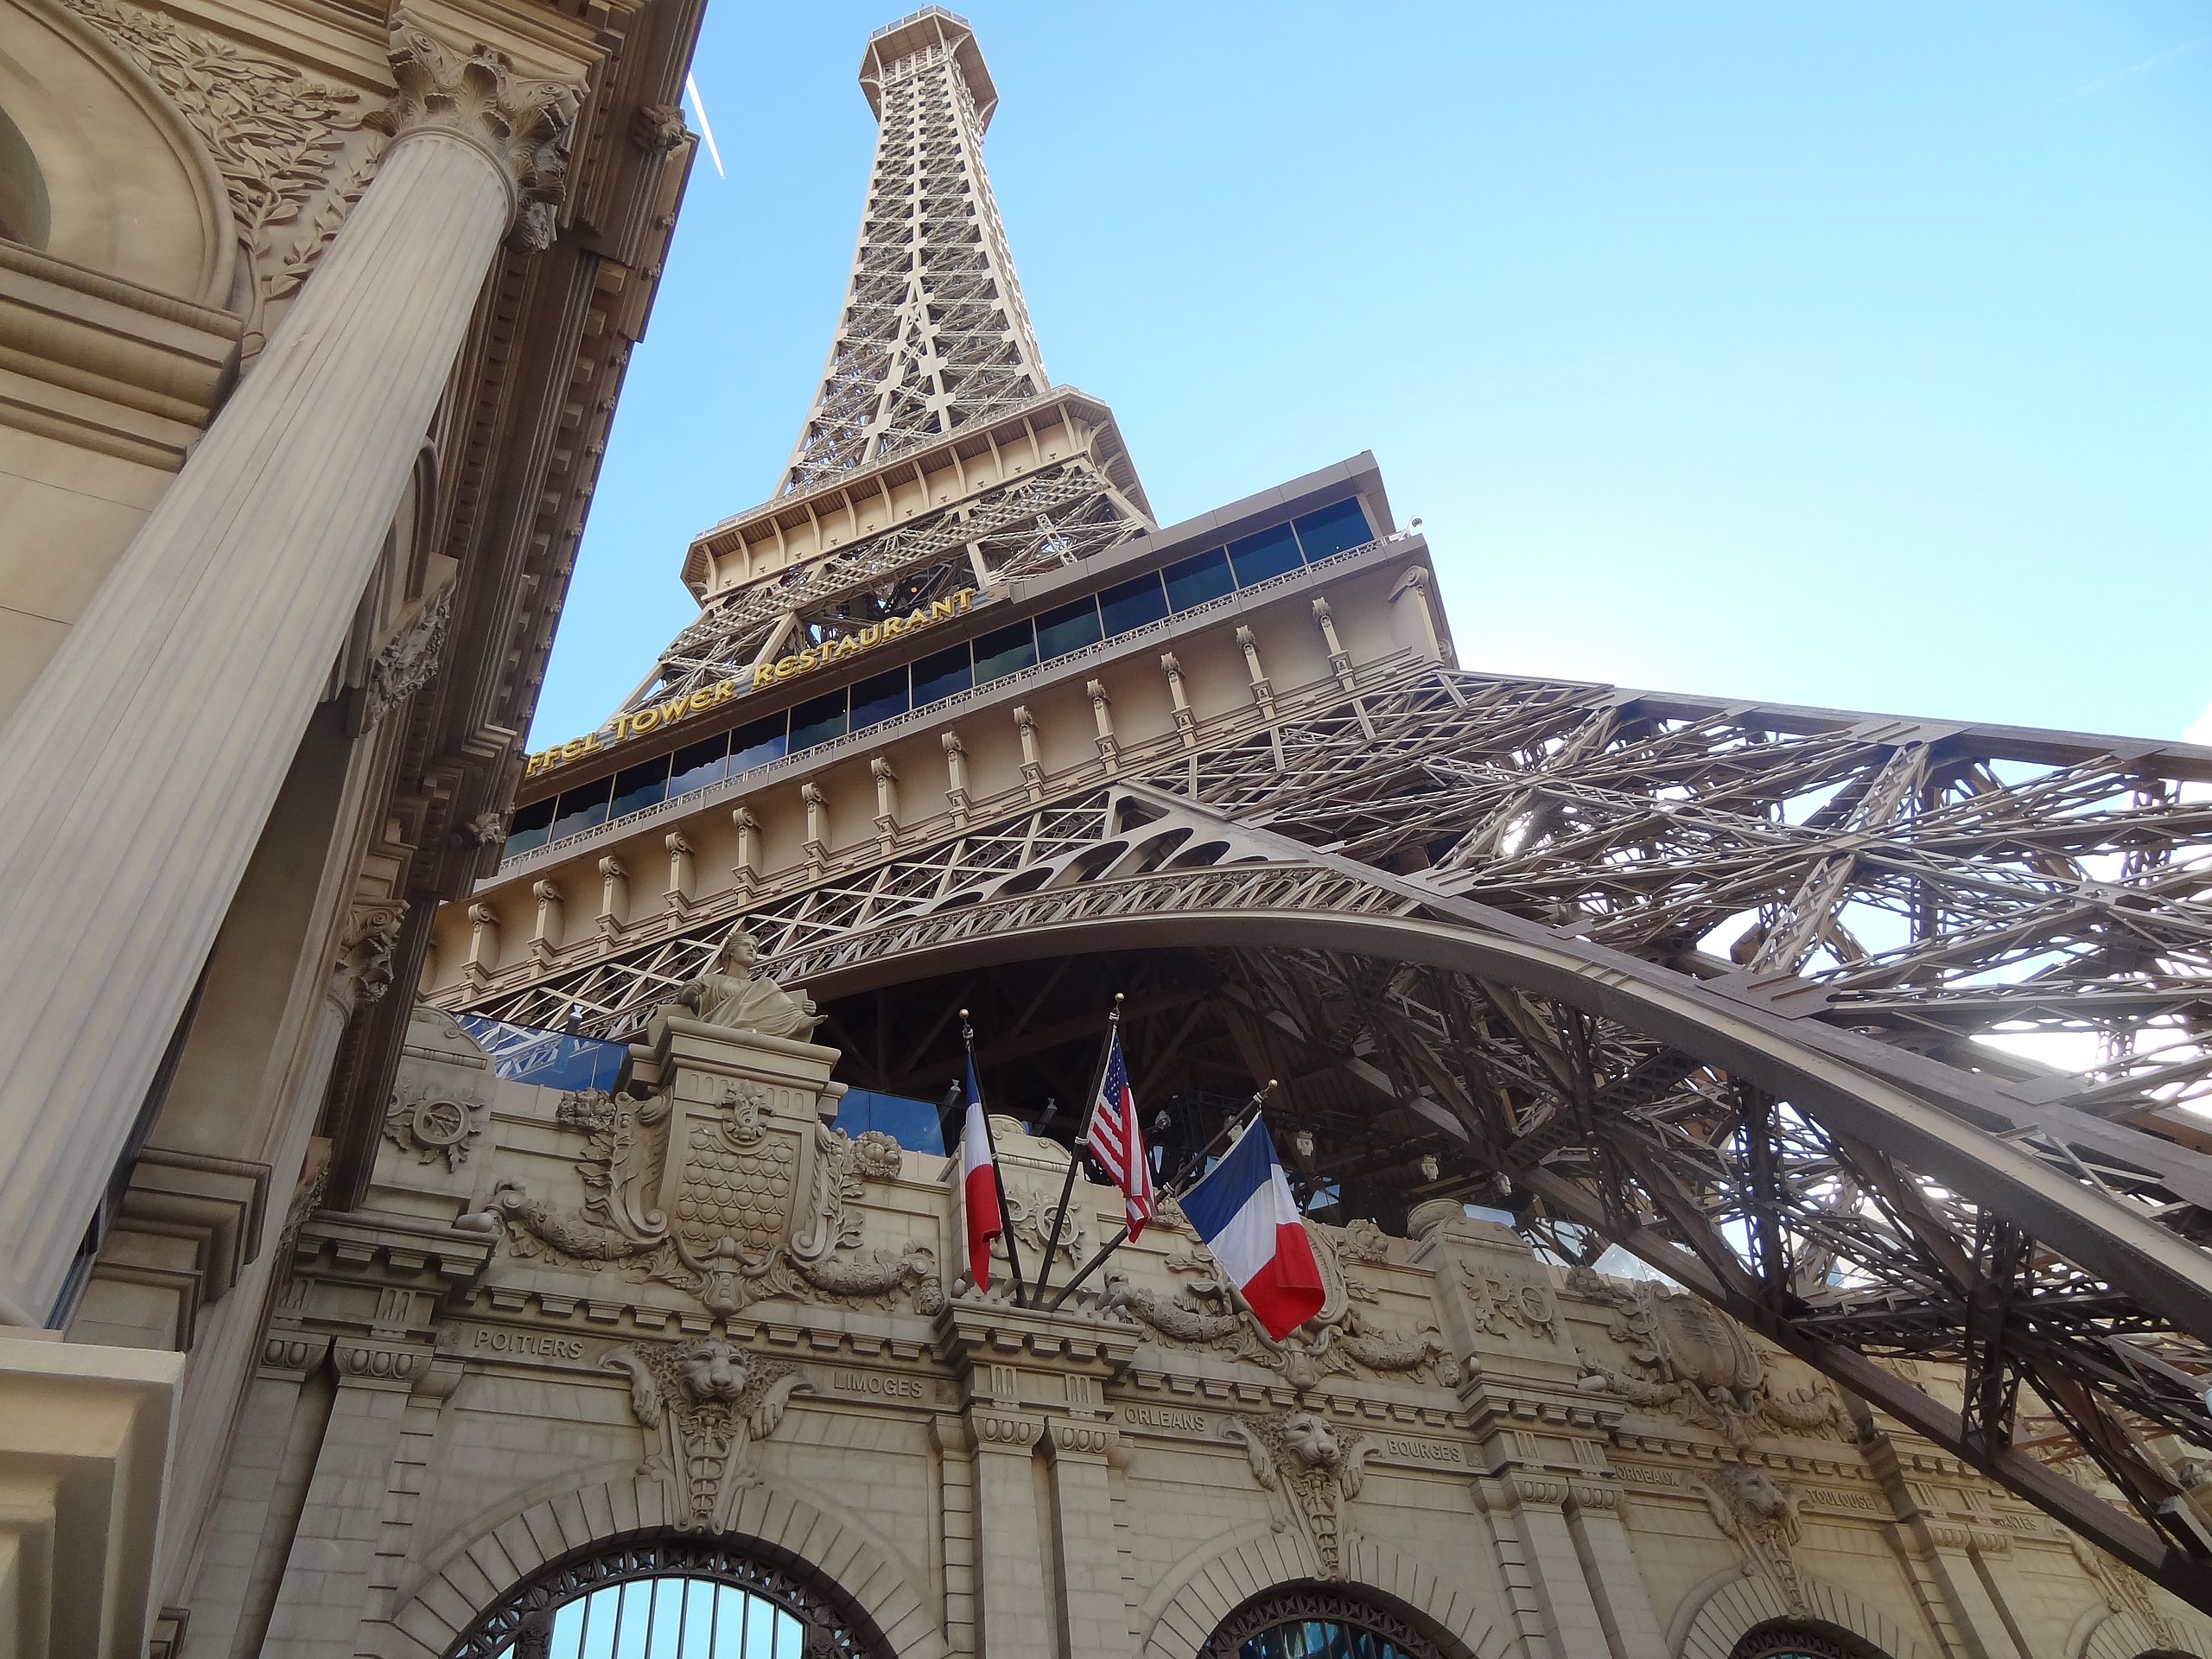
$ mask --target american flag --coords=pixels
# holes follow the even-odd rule
[[[1086,1141],[1091,1157],[1123,1193],[1129,1238],[1138,1238],[1154,1210],[1153,1176],[1116,1029],[1109,1036],[1107,1060]]]

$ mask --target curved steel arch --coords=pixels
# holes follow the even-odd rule
[[[1054,887],[918,913],[772,959],[778,976],[830,1000],[953,973],[1077,954],[1209,945],[1325,950],[1427,967],[1533,991],[1659,1039],[1695,1061],[1752,1083],[1865,1147],[1879,1147],[1916,1176],[1960,1194],[1985,1214],[2004,1216],[2116,1293],[2111,1315],[2124,1325],[2203,1340],[2212,1331],[2212,1265],[2196,1247],[2083,1180],[2065,1147],[2069,1136],[2094,1141],[2106,1158],[2134,1154],[2169,1189],[2212,1193],[2212,1160],[2122,1126],[2017,1101],[1977,1078],[1842,1029],[1788,1017],[1672,970],[1479,906],[1412,891],[1366,867],[1305,853],[1300,862],[1243,863]],[[1626,1226],[1608,1198],[1526,1160],[1516,1172],[1554,1211],[1600,1231],[2199,1606],[2212,1610],[2212,1578],[2193,1554],[1874,1363],[1858,1348],[1820,1332],[1749,1274],[1734,1247],[1662,1205],[1665,1228]],[[2202,1404],[2169,1379],[2161,1408],[2202,1420]],[[1954,1285],[1961,1319],[1980,1286]],[[2029,1363],[2021,1369],[2037,1382],[2064,1382]],[[1513,1168],[1511,1146],[1484,1148]]]

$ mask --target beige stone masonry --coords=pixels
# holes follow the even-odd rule
[[[378,172],[248,377],[0,734],[0,783],[12,805],[0,832],[0,926],[11,947],[0,969],[0,1046],[11,1058],[0,1085],[0,1139],[16,1151],[0,1179],[0,1318],[43,1322],[268,814],[382,543],[499,241],[540,192],[541,149],[563,136],[573,96],[528,84],[505,87],[490,60],[443,60],[466,99],[423,102],[441,49],[416,29],[394,46],[403,95]],[[527,155],[465,124],[469,111],[530,141]],[[199,849],[188,868],[143,856],[148,845]]]

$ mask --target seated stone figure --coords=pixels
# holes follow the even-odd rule
[[[823,1017],[804,989],[788,993],[758,969],[758,942],[741,926],[725,941],[714,969],[684,985],[677,994],[677,1005],[693,1011],[703,1022],[726,1028],[803,1041],[809,1040]]]

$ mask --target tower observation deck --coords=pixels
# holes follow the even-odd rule
[[[1313,1213],[1402,1228],[1408,1206],[1445,1198],[1497,1207],[1558,1262],[1585,1266],[1616,1242],[1827,1375],[1890,1423],[2025,1497],[2197,1607],[2212,1609],[2212,1529],[2201,1471],[2212,1453],[2212,1158],[2199,1109],[2212,1100],[2212,750],[2174,743],[1793,707],[1489,673],[1460,667],[1423,536],[1395,522],[1375,459],[1360,455],[1179,524],[1158,524],[1107,405],[1046,377],[982,159],[997,92],[967,23],[931,7],[870,37],[860,77],[880,129],[846,302],[798,440],[766,501],[694,537],[681,571],[701,610],[604,726],[531,756],[499,873],[440,916],[423,992],[436,1006],[523,1025],[626,1040],[743,925],[779,980],[810,989],[855,1088],[934,1100],[958,1067],[957,1007],[974,1008],[987,1094],[1066,1133],[1112,993],[1124,991],[1129,1071],[1178,1144],[1196,1145],[1261,1081]]]

